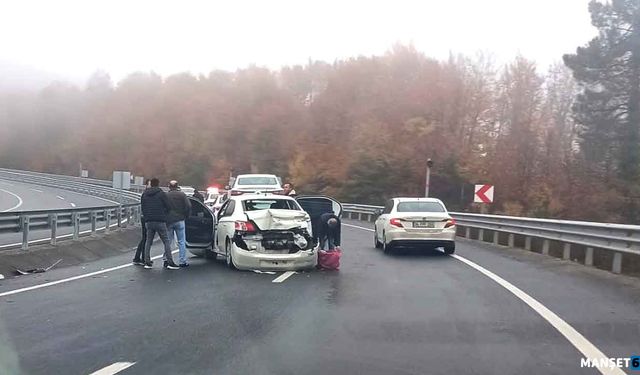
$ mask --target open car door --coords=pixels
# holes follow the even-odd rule
[[[192,207],[190,216],[185,221],[186,246],[193,254],[203,256],[208,249],[212,249],[213,243],[215,236],[215,229],[216,221],[212,212],[201,202],[193,197],[189,197],[190,202]]]
[[[325,213],[333,212],[336,216],[341,217],[343,210],[341,203],[330,197],[318,195],[320,196],[299,196],[295,198],[300,205],[302,209],[308,213],[311,219],[313,236],[315,237],[315,233],[318,233],[317,227],[321,215]]]

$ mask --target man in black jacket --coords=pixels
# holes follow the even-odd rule
[[[150,180],[150,188],[146,189],[141,198],[142,211],[146,222],[147,236],[144,254],[145,269],[152,269],[152,263],[150,257],[150,249],[157,232],[164,245],[165,268],[170,269],[180,269],[173,261],[167,227],[167,216],[172,206],[165,192],[159,188],[159,181],[156,177]]]
[[[333,250],[340,246],[341,240],[341,222],[338,216],[336,216],[332,211],[321,215],[319,219],[318,227],[319,231],[318,236],[320,243],[320,249],[325,250],[327,246],[329,250]]]
[[[191,210],[191,203],[185,193],[179,190],[179,186],[177,181],[174,180],[169,183],[169,192],[166,194],[169,200],[172,208],[167,216],[167,226],[171,243],[172,243],[175,236],[177,238],[179,253],[179,267],[188,267],[186,255],[186,246],[185,221],[187,217],[189,217]]]
[[[146,245],[146,237],[147,239],[146,230],[146,222],[145,218],[142,213],[140,218],[141,222],[142,232],[142,237],[137,247],[136,252],[134,256],[133,263],[135,265],[140,265],[144,266],[145,264],[143,260],[143,255],[144,249]],[[150,187],[150,180],[146,180],[145,185],[145,190]]]

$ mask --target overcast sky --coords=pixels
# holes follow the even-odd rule
[[[450,51],[471,54],[479,50],[491,51],[500,62],[511,59],[518,53],[535,60],[544,66],[561,59],[563,53],[572,52],[595,35],[587,10],[588,0],[439,0],[405,1],[289,0],[163,1],[131,0],[127,1],[7,0],[0,4],[0,60],[16,62],[71,77],[85,77],[97,69],[107,70],[116,80],[135,70],[155,71],[163,75],[179,72],[206,73],[216,68],[230,70],[253,64],[275,68],[284,65],[306,62],[310,58],[328,61],[360,55],[383,54],[394,42],[411,43],[431,57],[446,58]]]

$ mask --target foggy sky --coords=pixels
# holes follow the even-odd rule
[[[309,58],[328,61],[360,55],[382,54],[397,42],[412,44],[431,57],[446,58],[450,52],[472,54],[479,50],[492,52],[498,62],[507,61],[519,53],[540,63],[542,67],[561,59],[562,54],[572,52],[595,35],[587,10],[588,0],[507,0],[337,1],[333,0],[313,1],[290,0],[252,1],[161,1],[155,0],[115,1],[21,0],[3,2],[0,6],[0,60],[23,64],[73,78],[86,77],[97,69],[106,70],[116,81],[132,71],[155,71],[163,75],[180,72],[207,73],[214,69],[232,70],[252,64],[276,68],[280,66],[306,62]]]

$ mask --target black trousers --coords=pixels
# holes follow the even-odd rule
[[[141,218],[142,232],[142,236],[141,240],[138,245],[136,251],[134,258],[134,261],[142,261],[143,259],[143,252],[144,250],[147,237],[146,224],[144,217]]]

